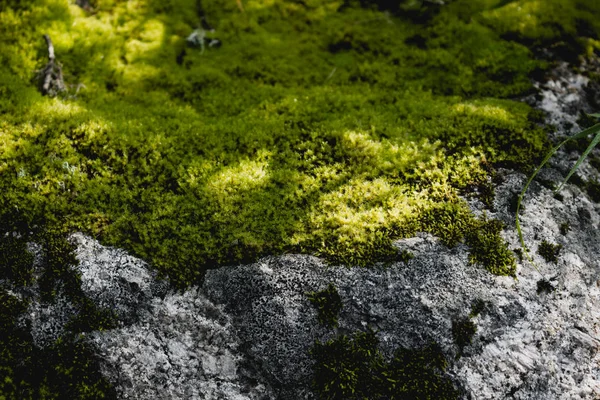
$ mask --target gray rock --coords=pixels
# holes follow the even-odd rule
[[[155,274],[150,272],[146,263],[127,254],[122,250],[113,249],[102,246],[96,241],[79,233],[70,236],[77,244],[76,256],[79,262],[75,269],[81,274],[82,290],[100,308],[113,311],[122,323],[128,325],[135,321],[142,310],[148,306],[153,296],[160,293],[154,288],[158,288],[160,283],[155,279]]]

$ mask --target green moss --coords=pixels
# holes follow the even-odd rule
[[[520,248],[514,248],[516,249],[512,249],[512,250],[516,255],[519,261],[522,262],[523,260],[523,250]]]
[[[321,399],[413,398],[418,399],[457,399],[460,395],[443,372],[446,367],[446,361],[439,347],[435,345],[419,350],[398,349],[392,360],[386,362],[378,347],[378,340],[373,331],[355,333],[350,337],[343,335],[324,343],[316,342],[311,353],[315,360],[314,388]]]
[[[559,228],[561,234],[563,235],[567,235],[567,234],[571,229],[571,227],[569,221],[561,223],[561,224]]]
[[[537,126],[529,106],[508,99],[532,91],[530,76],[548,67],[526,48],[531,43],[589,43],[572,49],[588,54],[590,41],[573,38],[598,36],[592,0],[539,1],[510,2],[482,0],[456,0],[445,6],[410,11],[393,4],[394,16],[350,1],[299,2],[283,0],[245,2],[242,14],[233,0],[203,0],[204,11],[224,46],[204,50],[185,48],[185,39],[199,24],[195,0],[98,1],[92,14],[66,0],[45,0],[37,2],[4,2],[0,10],[0,205],[6,210],[19,206],[30,221],[45,220],[87,233],[142,256],[180,288],[201,280],[206,268],[254,260],[261,255],[297,251],[323,255],[333,262],[360,266],[397,257],[391,240],[425,230],[438,235],[449,245],[461,242],[468,227],[468,213],[457,199],[466,188],[480,185],[485,203],[492,199],[488,165],[532,170],[549,147],[545,131]],[[48,59],[41,34],[50,34],[70,91],[64,98],[47,99],[39,95],[31,80]],[[84,84],[74,98],[77,84]]]
[[[575,0],[566,2],[562,0],[524,0],[516,2],[507,2],[497,1],[499,6],[485,11],[482,16],[484,22],[492,26],[505,37],[524,43],[532,47],[543,48],[548,48],[560,57],[569,60],[573,60],[582,53],[589,54],[593,51],[600,26],[597,19],[592,18],[592,13],[597,6],[594,0]]]
[[[498,220],[488,220],[485,217],[476,223],[476,227],[467,234],[467,243],[471,249],[469,258],[472,263],[481,263],[493,274],[500,275],[516,276],[516,261],[514,255],[508,248],[506,241],[499,235],[504,225]]]
[[[545,240],[543,240],[540,244],[538,248],[538,253],[548,262],[557,262],[558,256],[563,245],[557,244],[552,244]]]
[[[398,261],[408,264],[409,261],[414,258],[414,254],[411,252],[407,250],[402,250],[399,254],[397,260],[398,258]]]
[[[586,187],[586,191],[587,193],[594,202],[599,203],[600,201],[600,182],[597,181],[599,180],[589,180],[587,183]]]
[[[326,289],[318,292],[311,292],[307,293],[308,299],[318,310],[318,317],[319,323],[328,327],[333,328],[338,327],[338,315],[342,307],[342,302],[338,292],[334,285],[330,283]]]
[[[0,396],[9,399],[60,399],[64,398],[75,399],[116,399],[116,394],[114,390],[101,374],[98,361],[89,344],[76,335],[65,336],[49,347],[42,350],[35,346],[29,332],[18,321],[27,310],[26,304],[3,290],[0,293],[0,345]]]
[[[452,336],[459,349],[459,355],[461,355],[465,347],[471,343],[472,339],[475,334],[477,330],[476,326],[468,316],[463,318],[459,318],[452,321]]]
[[[0,276],[4,279],[8,279],[18,286],[22,286],[30,284],[33,278],[33,255],[28,251],[26,238],[23,234],[17,237],[18,233],[12,231],[4,232],[0,229]]]

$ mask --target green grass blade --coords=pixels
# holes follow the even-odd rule
[[[590,116],[596,118],[600,118],[600,113],[597,113],[593,114],[587,114]]]
[[[525,185],[519,197],[517,202],[516,213],[516,226],[519,239],[522,247],[527,258],[534,267],[538,269],[529,253],[528,249],[524,241],[520,223],[519,218],[519,213],[521,206],[522,201],[527,190],[532,181],[543,167],[556,152],[562,146],[567,142],[573,139],[572,137],[564,140],[559,144],[551,149],[547,154],[542,162],[537,168],[528,180]]]
[[[564,140],[559,144],[551,149],[547,154],[542,162],[527,181],[518,199],[516,211],[516,227],[520,243],[529,262],[539,271],[537,266],[530,255],[527,247],[525,244],[519,219],[519,213],[524,196],[529,186],[538,173],[549,160],[558,150],[562,146],[569,141],[586,137],[592,134],[596,135],[590,144],[571,170],[565,179],[559,186],[555,193],[562,187],[579,167],[583,161],[600,141],[600,123],[593,126],[582,131]],[[600,118],[600,114],[589,114],[591,116]]]
[[[556,190],[555,193],[559,191],[564,185],[580,166],[582,162],[586,159],[589,154],[596,146],[600,141],[600,123],[599,123],[575,135],[571,138],[567,140],[570,140],[587,136],[590,134],[596,134],[595,137],[587,148],[577,161],[573,168],[569,172],[567,176],[559,186]]]

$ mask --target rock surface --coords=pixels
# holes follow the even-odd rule
[[[600,286],[600,207],[580,188],[570,183],[561,191],[562,199],[555,198],[551,190],[534,181],[525,199],[521,220],[525,239],[536,265],[520,262],[516,278],[493,276],[482,267],[468,263],[468,250],[463,244],[449,250],[428,233],[395,242],[398,248],[413,253],[412,260],[367,269],[327,266],[318,258],[301,254],[264,258],[257,263],[208,271],[203,287],[194,287],[182,293],[169,292],[165,284],[157,281],[144,263],[118,250],[107,248],[82,235],[75,235],[83,291],[101,308],[114,310],[121,321],[117,329],[89,334],[103,360],[103,373],[115,384],[122,398],[161,399],[315,399],[310,389],[312,362],[308,352],[315,340],[326,340],[339,334],[374,328],[387,358],[399,347],[418,348],[436,340],[450,361],[448,372],[467,399],[600,399]],[[555,79],[542,86],[537,106],[549,113],[549,120],[559,126],[556,136],[576,127],[575,110],[588,110],[584,95],[588,81],[563,68]],[[502,182],[496,189],[495,211],[485,213],[506,223],[504,234],[512,249],[520,248],[515,229],[512,201],[526,182],[526,176],[501,169]],[[336,331],[320,325],[306,292],[323,290],[331,282],[337,287],[343,303]],[[61,310],[45,310],[33,304],[32,328],[40,344],[61,332]],[[476,305],[480,311],[472,320],[478,328],[471,344],[460,350],[452,336],[452,322],[468,317]],[[560,152],[541,177],[558,183],[577,157],[576,153]],[[547,262],[536,252],[542,240],[563,246],[556,262]],[[579,174],[585,179],[596,179],[599,173],[586,161]],[[474,213],[482,214],[481,203],[471,201]]]

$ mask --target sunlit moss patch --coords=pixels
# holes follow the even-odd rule
[[[207,268],[252,260],[261,255],[297,251],[322,255],[337,263],[364,265],[397,257],[391,241],[424,230],[436,234],[449,246],[465,240],[476,247],[497,239],[466,237],[472,221],[459,195],[466,189],[489,182],[493,167],[504,166],[530,171],[549,147],[544,131],[535,126],[530,107],[510,99],[532,92],[531,77],[549,67],[528,49],[529,43],[584,43],[569,49],[586,55],[599,33],[592,0],[532,1],[455,0],[442,7],[423,2],[423,8],[402,1],[390,8],[378,1],[249,1],[205,0],[200,14],[195,0],[94,1],[88,12],[66,0],[37,1],[0,3],[0,205],[6,209],[17,206],[31,220],[59,221],[71,230],[80,230],[142,256],[180,287],[199,281]],[[67,90],[55,99],[40,96],[32,79],[48,59],[42,33],[53,39],[57,61],[61,63]],[[200,26],[201,14],[208,19],[222,47],[192,48],[185,39]],[[493,271],[510,274],[512,268],[501,262]]]

